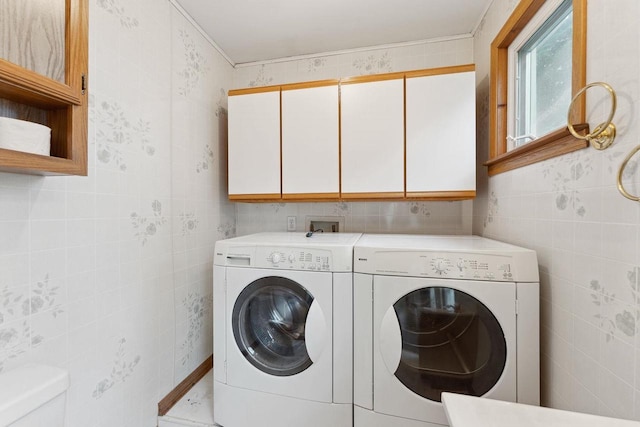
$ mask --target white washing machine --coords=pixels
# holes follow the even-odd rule
[[[475,236],[365,235],[354,248],[354,425],[358,427],[439,427],[448,425],[440,395],[446,391],[530,404],[539,405],[539,281],[537,259],[534,251]]]
[[[361,235],[342,233],[316,233],[309,237],[302,233],[261,233],[217,242],[214,259],[214,422],[225,427],[236,427],[353,426],[353,405],[352,286],[353,246]]]

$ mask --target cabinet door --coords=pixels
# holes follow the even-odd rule
[[[421,196],[448,197],[455,197],[455,194],[445,194],[451,192],[459,192],[458,196],[473,197],[476,189],[475,98],[475,71],[417,77],[406,77],[406,116],[407,196]]]
[[[280,173],[280,94],[279,87],[271,90],[257,93],[246,93],[247,91],[230,92],[228,104],[228,181],[229,199],[233,200],[254,199],[277,199],[281,198]]]
[[[387,198],[404,197],[404,91],[402,78],[388,80],[350,83],[341,85],[341,150],[342,198]]]
[[[323,86],[298,88],[299,84],[282,88],[282,191],[284,199],[337,199],[339,195],[339,172],[338,85],[336,80],[332,82],[317,82]]]

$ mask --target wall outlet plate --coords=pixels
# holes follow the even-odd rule
[[[295,216],[288,216],[287,219],[287,231],[296,231],[297,227],[297,217]]]
[[[337,232],[344,231],[344,217],[334,216],[307,216],[305,220],[305,231],[312,231],[323,230],[323,232]]]

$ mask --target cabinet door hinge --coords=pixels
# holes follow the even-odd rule
[[[86,93],[87,87],[87,81],[86,74],[83,73],[81,77],[81,93],[84,95]]]

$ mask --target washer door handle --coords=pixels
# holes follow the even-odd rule
[[[307,351],[312,362],[316,363],[319,359],[325,347],[326,338],[327,332],[326,319],[322,310],[316,299],[314,299],[309,309],[307,316],[305,327],[305,342]]]
[[[383,317],[380,327],[379,342],[378,347],[384,362],[389,372],[394,376],[400,362],[402,353],[402,338],[400,325],[394,309],[392,305],[387,311]]]

